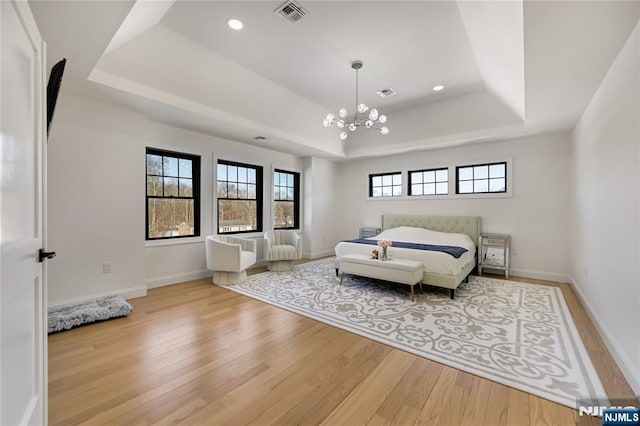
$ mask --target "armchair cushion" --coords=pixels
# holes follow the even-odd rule
[[[298,259],[297,251],[295,246],[291,245],[272,245],[269,249],[267,255],[267,260],[289,260]]]

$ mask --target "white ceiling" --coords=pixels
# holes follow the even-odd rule
[[[388,154],[497,139],[573,127],[638,20],[640,2],[590,1],[558,2],[528,1],[493,2],[419,1],[299,1],[310,13],[297,23],[291,23],[274,13],[280,1],[145,1],[29,1],[47,47],[50,65],[65,56],[68,60],[62,92],[120,105],[146,114],[151,120],[299,155],[316,155],[345,158]],[[338,140],[337,129],[322,127],[323,116],[344,106],[352,110],[355,102],[355,75],[349,64],[356,58],[365,62],[360,74],[360,100],[388,114],[390,134],[385,136],[361,128],[345,142]],[[246,27],[238,33],[225,25],[230,16],[241,19]],[[382,99],[374,91],[391,86],[398,94]],[[431,87],[443,83],[446,89],[436,94]],[[265,142],[252,140],[257,134],[269,137]]]
[[[369,2],[301,2],[310,13],[296,23],[291,23],[274,12],[282,1],[234,2],[192,2],[180,1],[175,4],[161,21],[162,25],[245,67],[327,109],[336,110],[345,105],[350,107],[354,105],[355,75],[349,63],[356,58],[365,62],[359,76],[361,98],[364,102],[384,106],[386,110],[401,109],[402,105],[415,100],[427,100],[436,84],[444,84],[453,89],[480,86],[482,81],[455,2]],[[240,16],[246,27],[240,32],[233,34],[226,25],[226,18]],[[398,94],[385,99],[378,98],[375,91],[391,86]]]

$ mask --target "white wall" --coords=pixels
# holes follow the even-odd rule
[[[637,27],[612,65],[577,126],[573,136],[572,219],[572,275],[578,292],[601,334],[636,393],[640,393],[640,268],[640,149],[640,131],[639,127],[640,107],[639,31]]]
[[[264,166],[264,194],[270,194],[272,166],[302,170],[301,159],[294,156],[195,133],[147,121],[142,115],[123,109],[63,94],[59,100],[49,141],[48,178],[49,191],[48,204],[50,246],[59,253],[49,267],[49,303],[58,303],[105,294],[123,293],[128,298],[145,294],[146,288],[174,283],[207,275],[203,237],[167,243],[145,243],[145,150],[146,146],[194,153],[202,156],[202,193],[201,224],[203,236],[214,233],[215,208],[212,195],[206,188],[213,188],[213,165],[217,158],[246,162]],[[263,207],[264,229],[270,229],[271,205],[266,200]],[[103,274],[103,262],[112,262],[113,274]],[[261,247],[262,233],[251,235],[260,240],[257,246]]]
[[[329,160],[315,157],[304,158],[305,194],[304,198],[305,224],[303,246],[303,257],[317,258],[334,254],[334,248],[338,241],[336,234],[336,223],[340,221],[344,207],[336,203],[336,195],[341,191],[343,184],[337,180],[337,164]]]
[[[381,214],[478,215],[482,217],[482,231],[512,234],[512,274],[567,282],[570,270],[569,253],[569,215],[570,135],[566,133],[553,133],[538,136],[437,150],[432,150],[407,154],[345,162],[340,165],[340,197],[336,209],[339,213],[337,237],[341,239],[357,237],[359,228],[363,226],[381,226]],[[403,171],[403,192],[406,193],[407,170],[474,164],[510,159],[512,165],[511,196],[499,198],[457,198],[452,196],[434,198],[368,199],[368,174]],[[450,194],[454,193],[455,167],[450,172]]]
[[[61,302],[92,295],[123,292],[128,296],[146,295],[144,263],[144,225],[144,188],[130,183],[145,180],[141,159],[145,156],[144,146],[132,137],[113,130],[118,128],[112,124],[117,121],[124,127],[134,126],[136,116],[129,114],[123,114],[116,110],[104,108],[104,120],[97,114],[90,114],[84,107],[88,104],[62,95],[58,103],[50,137],[48,141],[48,243],[59,254],[49,265],[49,302]],[[102,274],[102,262],[112,262],[112,274]]]

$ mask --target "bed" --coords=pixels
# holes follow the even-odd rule
[[[382,232],[369,240],[379,240],[384,239],[416,243],[457,246],[466,248],[467,252],[456,258],[446,253],[434,251],[417,250],[408,248],[388,247],[388,254],[392,257],[421,261],[424,265],[423,278],[422,283],[450,289],[452,296],[460,283],[464,281],[477,264],[477,249],[481,227],[481,218],[477,216],[442,216],[420,215],[382,215]],[[337,244],[335,250],[337,258],[350,254],[371,254],[375,246],[344,241]]]

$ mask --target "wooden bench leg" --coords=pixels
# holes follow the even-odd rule
[[[344,276],[345,275],[344,272],[342,272],[340,278],[340,285],[342,285]]]
[[[411,287],[411,301],[413,302],[415,301],[414,294],[414,285],[409,286]]]
[[[339,275],[339,268],[335,268],[336,277],[340,276]]]
[[[419,288],[421,292],[422,293],[423,293],[422,282],[417,283],[419,284]]]
[[[454,299],[455,291],[455,289],[450,289],[450,298],[453,299]]]

